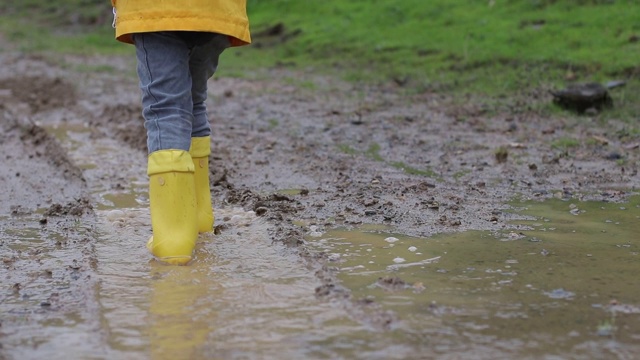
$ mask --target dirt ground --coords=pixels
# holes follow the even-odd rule
[[[438,233],[471,230],[498,230],[511,227],[508,201],[519,198],[543,199],[551,197],[621,201],[640,187],[640,141],[626,133],[624,122],[591,116],[547,118],[531,113],[487,113],[479,106],[456,106],[444,95],[435,93],[407,94],[393,85],[386,87],[363,87],[301,70],[269,69],[257,76],[244,79],[216,78],[210,82],[210,116],[213,129],[211,162],[213,207],[240,206],[268,220],[273,241],[287,243],[318,269],[318,297],[345,296],[328,270],[322,271],[323,256],[305,251],[305,236],[312,230],[382,223],[396,233],[425,237]],[[0,209],[2,300],[19,294],[24,283],[37,280],[72,284],[64,289],[51,292],[50,298],[21,311],[28,314],[53,305],[61,312],[70,307],[92,309],[92,283],[95,279],[95,257],[91,226],[80,226],[95,221],[92,181],[114,189],[125,187],[128,180],[118,169],[130,164],[106,164],[101,178],[88,178],[48,129],[58,125],[81,126],[95,138],[109,137],[122,143],[123,149],[131,149],[131,161],[139,167],[147,151],[141,114],[133,57],[65,57],[24,55],[17,51],[0,51],[0,185]],[[42,234],[57,232],[65,239],[49,245],[70,252],[69,263],[48,264],[42,252],[9,248],[9,234],[37,222]],[[565,139],[576,139],[578,146],[559,146]],[[217,219],[216,231],[225,231],[225,219]],[[234,60],[224,56],[219,72],[224,76],[224,61]]]

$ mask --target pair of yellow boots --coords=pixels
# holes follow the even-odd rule
[[[147,243],[147,247],[152,254],[162,261],[176,265],[185,265],[191,260],[198,234],[212,231],[214,220],[209,184],[209,172],[210,136],[193,138],[189,152],[182,150],[162,150],[151,153],[148,158],[149,192],[151,218],[153,234]]]

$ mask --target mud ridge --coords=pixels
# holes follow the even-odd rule
[[[8,186],[9,193],[23,194],[27,197],[11,196],[2,202],[4,206],[28,208],[32,211],[49,203],[66,204],[70,198],[83,199],[87,198],[86,182],[80,169],[72,163],[65,151],[52,135],[26,117],[20,118],[13,116],[8,111],[2,111],[0,142],[12,151],[5,152],[4,165],[0,171],[0,175]],[[33,203],[27,199],[32,196],[39,198]],[[37,173],[46,168],[49,174]],[[36,188],[28,188],[32,181]],[[37,164],[38,169],[34,170],[30,167]],[[44,181],[39,181],[39,177],[45,175]],[[39,174],[34,178],[34,172]],[[31,196],[26,196],[29,192]]]
[[[7,336],[20,333],[20,329],[48,322],[63,321],[70,313],[85,318],[97,328],[98,324],[95,288],[97,279],[95,275],[96,259],[93,249],[95,236],[93,226],[95,219],[88,189],[82,170],[75,165],[57,139],[34,121],[32,117],[62,108],[73,107],[76,101],[74,86],[58,77],[12,77],[0,80],[0,149],[2,153],[2,165],[0,169],[0,183],[4,184],[0,198],[0,232],[2,236],[0,243],[0,276],[3,280],[3,291],[0,295],[0,302],[5,304],[2,322],[2,328],[13,330]],[[0,61],[3,65],[0,76],[17,71],[12,67],[18,63],[5,63],[0,55]]]

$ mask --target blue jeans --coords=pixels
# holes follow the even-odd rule
[[[205,101],[207,97],[207,82],[217,69],[219,55],[230,46],[229,38],[225,35],[212,33],[169,31],[165,32],[138,33],[133,36],[136,50],[138,75],[142,92],[142,100],[144,123],[147,133],[147,144],[149,153],[160,150],[175,149],[189,150],[192,137],[202,137],[210,135],[211,131]]]

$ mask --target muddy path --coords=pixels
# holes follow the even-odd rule
[[[524,112],[486,115],[476,109],[453,107],[445,96],[429,93],[408,95],[392,87],[368,88],[321,77],[309,72],[271,69],[253,79],[216,78],[210,81],[210,116],[213,129],[211,178],[217,235],[235,234],[233,213],[224,209],[237,208],[261,218],[270,241],[285,244],[312,276],[307,294],[325,302],[337,302],[350,317],[373,328],[386,329],[395,318],[367,302],[358,302],[337,282],[323,254],[307,250],[305,237],[312,233],[367,224],[386,225],[390,231],[411,236],[428,237],[434,234],[470,230],[500,230],[512,228],[508,202],[515,198],[547,199],[552,198],[621,202],[640,187],[640,151],[637,137],[628,136],[624,122],[586,117],[545,118]],[[0,148],[2,152],[0,210],[0,265],[2,313],[0,343],[9,338],[28,349],[55,341],[25,334],[44,323],[59,321],[73,313],[82,325],[79,333],[105,334],[97,309],[99,261],[96,226],[119,199],[144,203],[146,151],[133,58],[37,57],[9,51],[0,53]],[[38,248],[14,242],[17,236],[38,239]],[[103,346],[101,336],[87,336],[78,341]],[[564,139],[576,139],[576,147],[557,146]],[[71,130],[78,138],[70,139],[57,129]],[[144,241],[131,244],[135,253],[144,248]],[[140,231],[146,237],[150,230],[142,224]]]

